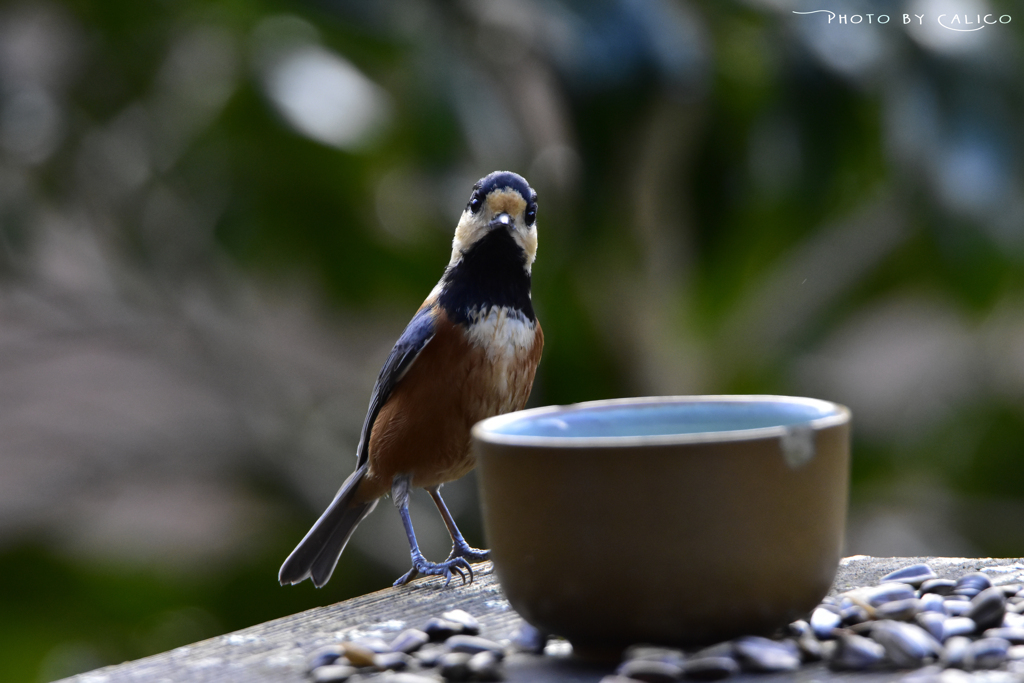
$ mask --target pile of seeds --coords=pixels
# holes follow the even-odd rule
[[[463,610],[453,610],[428,620],[422,629],[408,629],[401,632],[389,643],[379,638],[365,638],[322,647],[310,655],[307,670],[314,683],[342,683],[346,681],[369,680],[384,675],[390,683],[436,683],[438,674],[447,681],[498,681],[503,679],[502,662],[507,651],[504,645],[479,636],[480,625],[476,618]]]
[[[835,671],[874,671],[911,670],[906,683],[968,683],[971,672],[984,671],[992,682],[1024,683],[1024,586],[1016,584],[994,586],[988,575],[975,571],[956,580],[940,579],[928,565],[918,564],[889,573],[876,586],[857,588],[824,600],[806,619],[794,622],[776,639],[747,635],[693,652],[642,644],[629,648],[615,674],[605,677],[601,683],[669,683],[680,680],[715,681],[739,674],[795,671],[805,663],[822,661]],[[437,683],[442,678],[446,681],[499,681],[504,678],[503,661],[509,651],[537,654],[565,651],[548,643],[548,638],[524,622],[508,641],[496,642],[480,637],[480,623],[464,610],[453,610],[428,620],[422,629],[403,630],[389,643],[380,638],[364,638],[322,647],[309,657],[308,673],[314,683],[341,683],[384,678],[389,683]]]
[[[635,646],[629,649],[615,675],[605,677],[601,683],[666,683],[683,679],[719,680],[741,672],[779,672],[796,670],[805,662],[824,661],[835,671],[872,671],[922,669],[911,674],[917,683],[968,677],[962,672],[1002,670],[1009,680],[1024,680],[1024,586],[1018,584],[994,586],[987,574],[976,571],[955,580],[940,579],[928,565],[918,564],[889,573],[876,586],[853,589],[835,597],[826,597],[807,619],[791,623],[782,638],[742,637],[691,653],[663,647]]]

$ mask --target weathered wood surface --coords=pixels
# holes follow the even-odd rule
[[[455,581],[445,590],[439,578],[422,579],[402,588],[392,588],[258,625],[139,660],[107,667],[63,680],[76,683],[234,683],[296,683],[308,681],[305,669],[306,655],[322,645],[364,636],[379,636],[388,639],[406,627],[421,627],[428,618],[459,607],[479,618],[484,636],[497,640],[508,637],[522,621],[507,602],[488,564],[476,565],[476,581],[464,587]],[[987,571],[996,584],[1024,582],[1024,559],[954,558],[877,558],[858,556],[842,560],[832,593],[874,583],[887,572],[918,562],[928,562],[941,577],[954,578],[971,571]],[[614,667],[581,663],[566,652],[539,657],[518,654],[506,660],[506,679],[512,683],[547,682],[596,683]],[[862,683],[883,683],[900,677],[899,673],[865,674],[836,674],[819,665],[806,667],[799,672],[766,676],[743,676],[732,679],[735,683],[818,682],[856,677]]]

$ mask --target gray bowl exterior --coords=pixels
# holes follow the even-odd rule
[[[779,437],[717,442],[613,447],[563,447],[508,445],[475,438],[485,531],[498,579],[514,610],[539,629],[568,638],[580,654],[606,654],[637,642],[685,645],[714,642],[745,634],[764,634],[808,613],[829,590],[840,559],[847,507],[849,467],[849,419],[814,432],[814,456],[800,467],[787,464]]]

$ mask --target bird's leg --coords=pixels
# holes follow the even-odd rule
[[[457,527],[451,514],[440,495],[439,486],[427,489],[439,511],[452,538],[453,546],[449,560],[460,557],[472,562],[481,562],[489,559],[489,550],[472,548],[465,540]],[[470,569],[470,579],[472,582],[472,573]]]
[[[411,569],[394,583],[396,587],[410,582],[419,575],[438,575],[446,578],[445,587],[449,585],[454,571],[460,576],[465,584],[466,580],[465,571],[469,571],[472,578],[472,573],[468,561],[462,557],[451,557],[443,563],[433,563],[426,560],[418,546],[408,508],[410,481],[409,475],[400,475],[394,478],[392,489],[392,497],[402,519],[410,546],[412,565]]]

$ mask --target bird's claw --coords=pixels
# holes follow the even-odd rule
[[[449,561],[459,557],[463,558],[472,563],[488,561],[490,555],[490,551],[486,549],[476,549],[464,543],[460,544],[456,543],[453,547],[448,559]]]
[[[460,569],[460,574],[463,567],[469,574],[469,583],[473,583],[474,575],[470,562],[482,562],[488,560],[490,551],[473,548],[468,545],[463,543],[454,545],[450,554],[444,564],[452,564],[454,568]],[[466,583],[465,576],[463,576],[463,583]]]
[[[444,587],[449,585],[454,573],[459,575],[464,585],[467,583],[466,572],[469,572],[469,581],[472,582],[473,578],[472,570],[467,560],[462,557],[453,557],[441,563],[433,563],[420,556],[413,558],[413,567],[392,585],[397,586],[407,584],[421,574],[442,576],[446,579]]]

